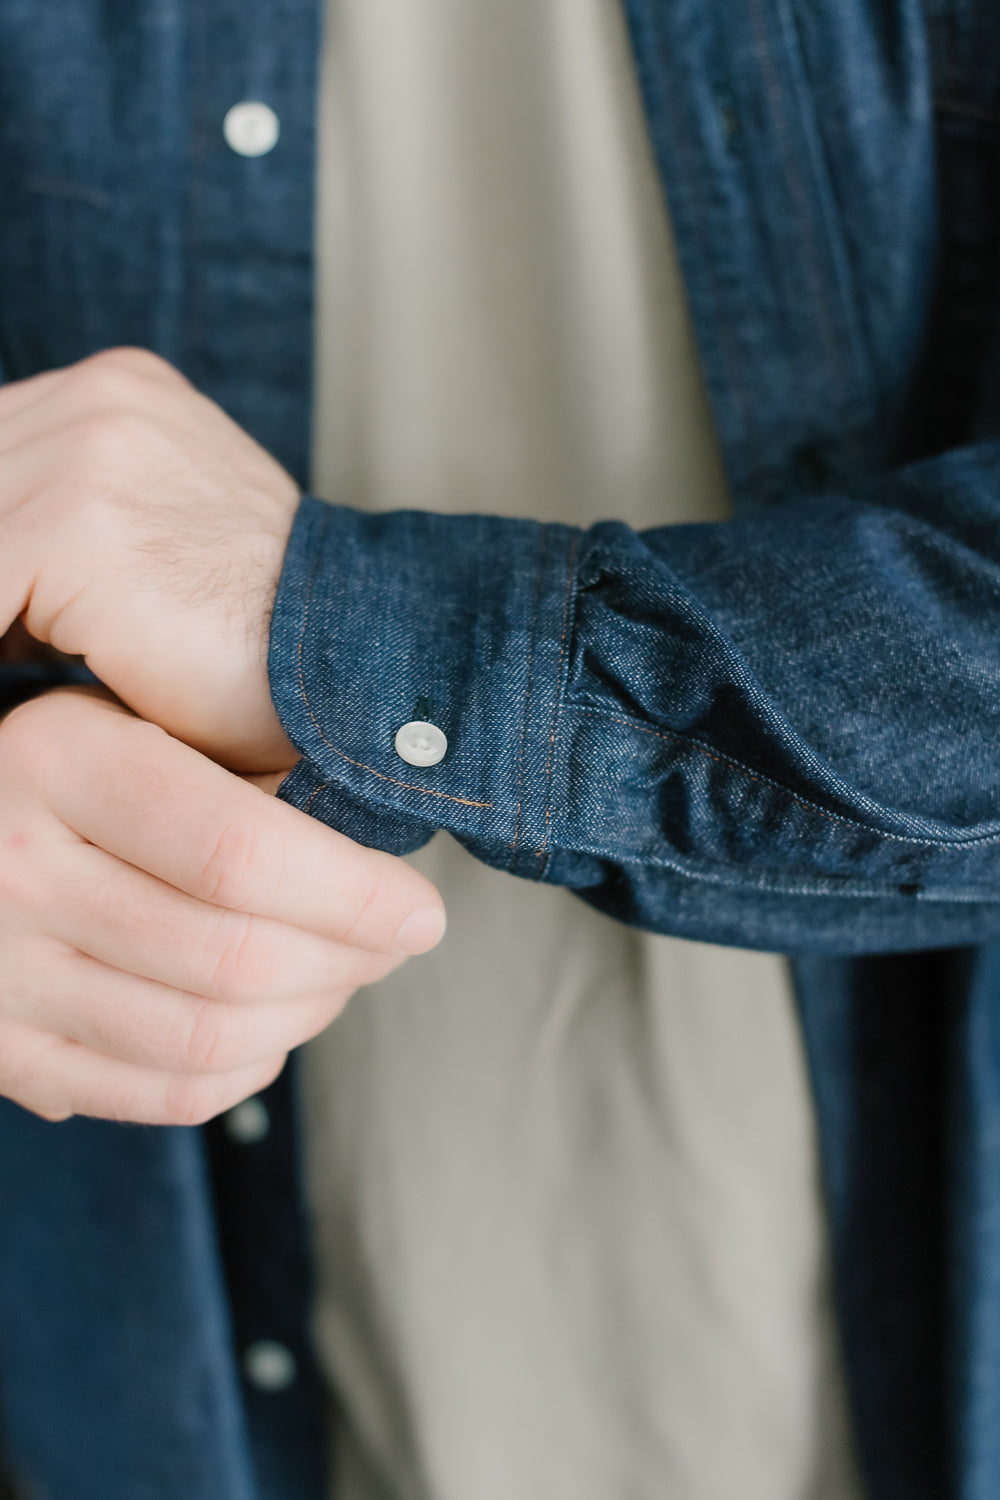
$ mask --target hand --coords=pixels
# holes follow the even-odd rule
[[[408,954],[432,947],[444,930],[440,900],[429,882],[400,860],[357,845],[224,770],[99,694],[66,688],[25,704],[0,723],[0,1092],[50,1120],[76,1113],[158,1124],[199,1124],[271,1082],[290,1048],[318,1033],[339,1013],[356,987],[384,977]]]
[[[271,608],[299,494],[289,475],[239,427],[165,362],[147,351],[127,349],[104,352],[73,366],[0,387],[0,546],[4,560],[0,588],[0,635],[20,614],[32,636],[72,656],[83,656],[96,675],[138,714],[233,769],[259,772],[288,770],[297,757],[275,714],[268,685],[266,655]]]

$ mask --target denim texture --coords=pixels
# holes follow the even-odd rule
[[[314,113],[320,9],[314,0],[138,0],[124,4],[98,0],[5,0],[0,9],[0,370],[11,380],[118,343],[145,344],[176,363],[302,479],[310,450]],[[308,1339],[309,1283],[305,1229],[291,1138],[295,1103],[283,1079],[266,1093],[272,1124],[268,1140],[235,1153],[218,1124],[199,1131],[137,1129],[81,1119],[53,1127],[0,1100],[0,1471],[8,1470],[19,1500],[328,1500],[323,1399]],[[225,144],[221,126],[228,107],[246,97],[267,100],[282,119],[281,151],[258,159],[238,158]],[[287,1393],[259,1394],[241,1378],[241,1357],[249,1342],[275,1336],[294,1351],[300,1375]],[[0,701],[5,706],[46,685],[40,669],[3,672]]]
[[[991,0],[623,0],[737,515],[731,523],[634,533],[611,521],[587,531],[482,517],[362,516],[308,496],[300,506],[275,609],[270,662],[275,704],[304,759],[282,789],[287,799],[369,843],[405,851],[445,827],[482,858],[523,877],[564,883],[617,917],[673,933],[793,953],[821,1131],[842,1332],[862,1468],[871,1500],[995,1500],[1000,1493],[1000,1141],[997,731],[1000,702],[1000,12]],[[0,369],[15,379],[121,341],[147,344],[174,361],[304,481],[309,449],[316,0],[6,0],[0,11]],[[240,1387],[238,1329],[254,1325],[250,1273],[231,1253],[251,1224],[259,1259],[279,1254],[249,1183],[237,1192],[208,1133],[138,1131],[80,1121],[56,1128],[0,1107],[0,1384],[7,1462],[31,1493],[53,1500],[302,1500],[323,1495],[317,1438],[297,1474],[279,1461],[281,1414]],[[234,157],[220,135],[225,110],[242,98],[264,98],[283,122],[279,148],[258,160]],[[417,773],[393,754],[395,728],[415,715],[440,722],[451,748],[439,766]],[[267,1181],[295,1186],[292,1150]]]
[[[515,873],[571,886],[617,918],[703,940],[796,952],[872,952],[982,939],[1000,932],[1000,852],[995,747],[1000,741],[1000,449],[985,445],[893,473],[863,498],[800,499],[726,524],[666,528],[636,536],[612,521],[579,536],[567,528],[481,517],[363,516],[307,498],[292,537],[272,627],[272,684],[286,730],[306,757],[286,795],[344,826],[339,788],[356,804],[397,816],[396,848],[412,847],[445,826],[478,856]],[[449,753],[437,766],[417,772],[400,760],[392,745],[398,725],[429,714],[448,735]]]

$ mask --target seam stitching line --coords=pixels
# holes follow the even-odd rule
[[[517,808],[514,835],[509,847],[514,851],[515,858],[520,833],[522,810],[522,783],[524,752],[529,718],[535,649],[536,632],[540,603],[543,574],[542,566],[547,544],[547,531],[542,527],[540,534],[538,569],[529,641],[527,678],[524,713],[518,760],[517,793]]]
[[[313,803],[319,794],[327,789],[331,784],[328,780],[320,783],[312,792],[302,810],[308,814],[311,808]]]
[[[561,704],[562,671],[565,654],[569,616],[569,610],[575,563],[579,539],[574,537],[567,560],[567,576],[563,612],[562,628],[553,713],[546,770],[546,793],[543,844],[538,852],[540,877],[542,873],[549,842],[551,817],[551,774],[558,717]]]

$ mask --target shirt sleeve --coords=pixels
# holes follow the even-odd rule
[[[685,937],[790,952],[871,952],[979,941],[1000,929],[1000,445],[979,445],[883,476],[856,495],[798,499],[727,522],[636,531],[610,521],[585,531],[518,520],[405,512],[369,515],[304,497],[292,533],[274,610],[270,652],[271,689],[283,727],[304,757],[281,789],[284,798],[364,842],[403,853],[445,828],[476,856],[513,874],[565,885],[619,920]],[[410,765],[394,748],[398,729],[412,719],[432,722],[447,736],[447,753],[433,766]]]

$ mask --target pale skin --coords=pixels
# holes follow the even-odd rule
[[[401,860],[363,848],[269,796],[296,758],[272,707],[265,664],[269,614],[299,493],[288,475],[237,426],[166,364],[144,351],[122,349],[0,389],[0,632],[21,618],[34,639],[86,660],[110,691],[61,690],[22,706],[0,723],[0,1093],[50,1120],[81,1114],[159,1124],[199,1124],[271,1082],[291,1049],[327,1027],[359,986],[377,981],[409,955],[432,948],[444,932],[444,910],[435,888]]]

